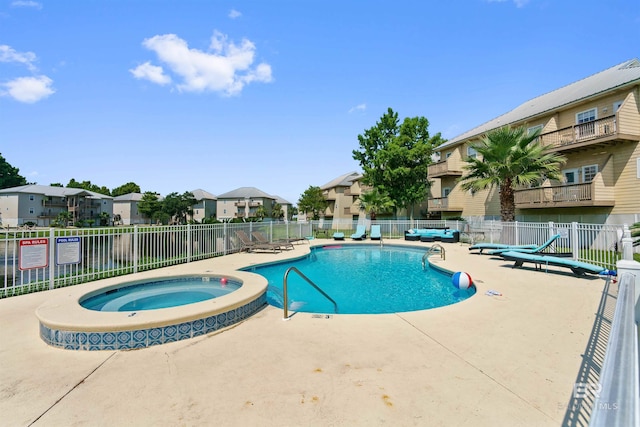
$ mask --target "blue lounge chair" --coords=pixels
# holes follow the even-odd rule
[[[547,240],[546,242],[539,246],[534,248],[523,248],[511,247],[502,249],[498,249],[492,250],[487,253],[490,255],[501,255],[502,253],[511,251],[532,254],[540,254],[546,249],[554,243],[560,236],[560,234],[556,234]]]
[[[603,267],[583,262],[573,260],[573,259],[557,257],[549,255],[541,255],[526,253],[511,251],[500,253],[500,255],[504,260],[515,261],[513,268],[522,266],[526,262],[534,263],[539,270],[543,264],[546,268],[550,265],[570,268],[575,275],[582,276],[587,273],[596,274],[601,274],[605,269]]]
[[[481,255],[484,250],[490,250],[511,249],[534,249],[539,246],[534,244],[530,245],[514,245],[491,243],[479,243],[473,245],[469,247],[469,251],[478,250]]]
[[[366,239],[366,230],[364,225],[358,225],[355,233],[351,235],[351,239],[356,240],[361,240]]]
[[[370,234],[370,239],[373,240],[380,240],[381,238],[381,234],[380,225],[371,225]]]
[[[334,232],[333,237],[334,240],[344,240],[344,233],[340,232]]]

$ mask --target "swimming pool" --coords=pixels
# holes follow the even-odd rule
[[[96,294],[89,294],[80,300],[80,305],[87,309],[99,311],[127,311],[150,310],[172,307],[194,303],[222,296],[241,288],[240,282],[227,279],[205,276],[194,276],[192,277],[179,277],[147,282],[101,291]]]
[[[268,265],[256,266],[246,270],[262,275],[268,280],[267,303],[283,308],[283,277],[288,268],[295,267],[335,300],[340,314],[378,314],[422,310],[445,306],[462,301],[475,294],[475,288],[460,290],[453,286],[450,274],[433,268],[422,269],[422,259],[427,249],[402,246],[358,245],[345,244],[312,248],[309,255],[301,259]],[[288,294],[289,310],[317,313],[335,313],[334,305],[297,274],[288,274]]]

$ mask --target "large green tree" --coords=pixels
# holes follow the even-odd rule
[[[114,197],[132,193],[141,193],[141,191],[140,186],[136,184],[133,182],[129,182],[127,183],[115,188],[111,191],[111,195]]]
[[[20,186],[28,184],[26,179],[19,174],[19,169],[14,167],[6,161],[4,157],[0,154],[0,189],[9,188]]]
[[[66,187],[69,188],[73,188],[82,189],[105,195],[111,195],[111,191],[105,186],[101,187],[95,184],[93,184],[89,181],[78,182],[72,177]]]
[[[429,122],[425,117],[405,118],[401,124],[397,114],[389,107],[387,111],[375,125],[358,136],[360,150],[352,150],[353,158],[359,162],[363,170],[363,182],[379,191],[383,194],[387,194],[396,207],[409,209],[426,199],[429,186],[427,178],[427,166],[432,163],[431,157],[436,147],[446,141],[441,137],[440,132],[431,137],[428,130]]]
[[[561,179],[561,167],[566,161],[565,157],[557,153],[549,151],[549,146],[545,147],[538,138],[540,131],[529,132],[523,127],[515,127],[506,126],[487,132],[480,142],[471,146],[478,152],[478,157],[466,159],[467,164],[463,167],[467,173],[461,179],[462,189],[466,191],[470,190],[474,192],[490,188],[499,188],[501,216],[502,221],[515,221],[515,190],[519,187],[524,187],[540,185],[546,178],[556,180]]]
[[[162,211],[162,203],[159,199],[159,194],[152,192],[144,192],[141,199],[138,203],[138,210],[141,215],[149,220],[150,224],[153,219],[157,218],[159,213]]]
[[[321,188],[316,186],[311,186],[306,190],[305,190],[298,201],[298,212],[312,213],[312,219],[317,220],[322,212],[324,212],[328,205],[327,201],[324,197]]]
[[[179,224],[185,224],[187,221],[187,216],[193,217],[193,206],[198,203],[194,196],[191,192],[186,192],[181,195],[174,191],[165,197],[162,203],[162,211]]]

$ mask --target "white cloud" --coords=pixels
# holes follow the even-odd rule
[[[228,95],[235,95],[241,92],[246,84],[254,82],[262,82],[267,83],[272,81],[272,74],[270,64],[262,63],[253,66],[256,48],[250,40],[243,39],[239,45],[227,40],[227,36],[215,30],[212,37],[208,52],[196,49],[190,49],[186,41],[174,34],[157,35],[143,41],[143,46],[150,50],[155,52],[160,62],[166,65],[181,83],[176,84],[177,90],[191,92],[218,92]]]
[[[171,83],[171,77],[166,75],[162,67],[153,65],[149,62],[145,62],[137,67],[129,70],[136,78],[141,79],[145,79],[157,84],[161,85],[165,85]]]
[[[238,11],[234,9],[233,9],[229,12],[228,16],[229,18],[234,19],[238,18],[242,16],[241,12]]]
[[[349,113],[352,113],[358,111],[365,111],[366,109],[366,105],[367,104],[363,103],[358,105],[354,107],[352,107],[349,111]]]
[[[20,102],[27,103],[34,103],[46,98],[54,93],[55,91],[51,86],[53,82],[51,79],[43,75],[42,76],[32,77],[22,77],[14,79],[1,85],[1,86],[7,89],[0,91],[0,96],[8,96]]]
[[[0,62],[8,62],[6,63],[15,62],[20,63],[26,66],[30,70],[35,72],[36,68],[33,64],[36,60],[36,55],[32,52],[25,52],[23,53],[15,51],[14,49],[7,45],[0,45]]]
[[[11,3],[12,8],[13,7],[29,7],[34,8],[39,10],[42,9],[42,4],[38,2],[34,1],[22,0],[16,0]]]

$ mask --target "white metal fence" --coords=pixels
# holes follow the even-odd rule
[[[302,237],[330,237],[338,230],[348,237],[356,230],[357,222],[332,222],[327,220],[307,222],[279,222],[200,224],[172,226],[131,226],[100,228],[62,229],[3,229],[0,233],[0,298],[42,290],[57,288],[95,280],[225,255],[239,251],[243,246],[233,231],[241,229],[247,232],[260,231],[272,239]],[[460,231],[463,243],[469,240],[515,244],[541,244],[554,234],[562,235],[554,243],[552,250],[571,253],[574,259],[600,265],[611,270],[619,258],[620,242],[623,227],[612,225],[568,223],[543,223],[484,221],[469,223],[460,221],[404,220],[375,221],[380,225],[383,240],[403,239],[405,231],[411,228],[449,227]]]

